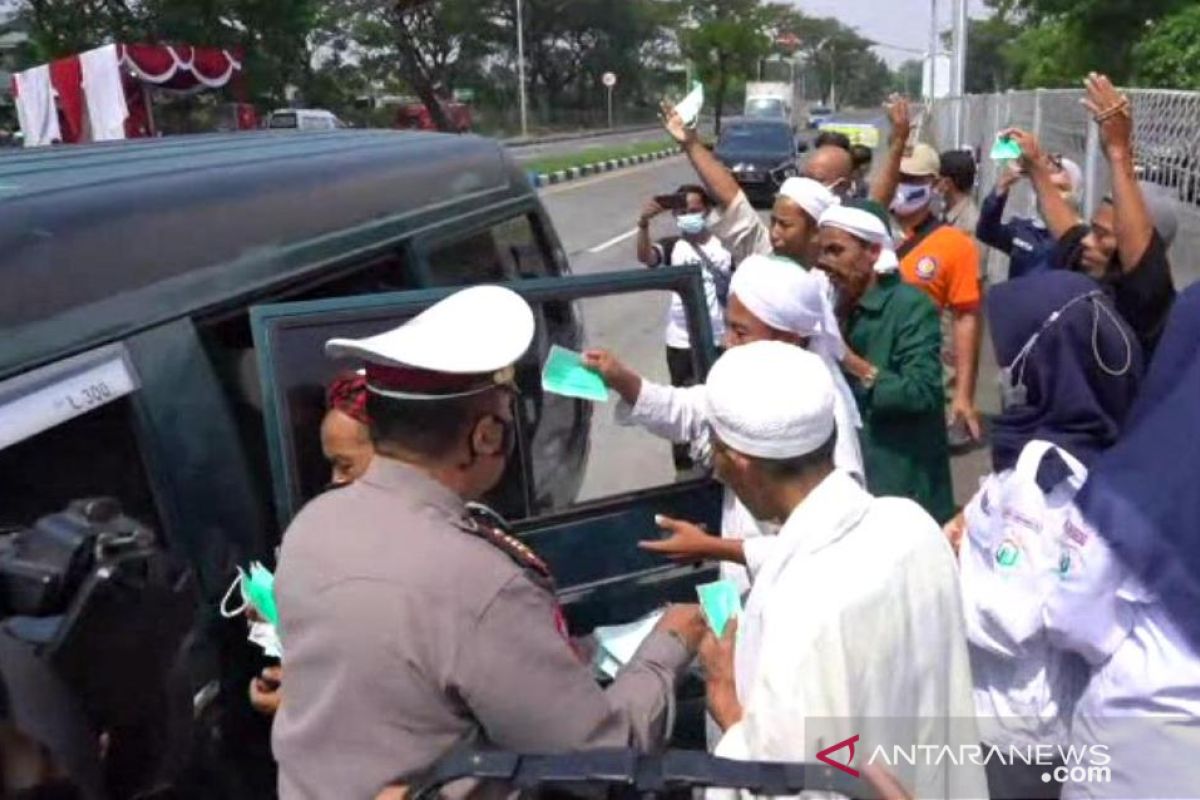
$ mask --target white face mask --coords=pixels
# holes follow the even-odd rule
[[[914,214],[924,209],[931,203],[933,194],[930,184],[901,183],[898,187],[890,209],[896,215],[902,217]]]
[[[682,234],[694,236],[703,233],[706,228],[706,218],[704,213],[697,212],[693,213],[683,214],[676,217],[676,221],[678,228]]]

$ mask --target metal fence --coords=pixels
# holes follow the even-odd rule
[[[957,147],[973,149],[980,161],[978,192],[980,199],[993,187],[998,176],[997,164],[987,157],[996,133],[1007,127],[1022,127],[1037,134],[1046,152],[1060,154],[1080,164],[1086,180],[1081,194],[1086,214],[1090,214],[1110,189],[1109,169],[1101,151],[1097,130],[1082,103],[1083,90],[1036,90],[954,98],[937,101],[921,130],[922,139],[942,150]],[[1176,212],[1180,225],[1170,258],[1178,286],[1200,279],[1200,92],[1160,90],[1128,90],[1133,105],[1135,157],[1138,171],[1147,191],[1169,199]],[[1031,216],[1037,212],[1033,192],[1025,182],[1012,193],[1008,207],[1010,215]],[[1004,257],[991,252],[987,269],[992,277],[1002,277],[1007,269]]]

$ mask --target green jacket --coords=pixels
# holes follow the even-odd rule
[[[936,306],[922,291],[902,282],[897,272],[879,276],[878,283],[864,294],[848,320],[847,345],[877,368],[878,375],[873,387],[867,391],[857,380],[850,378],[863,420],[862,439],[865,471],[869,490],[875,495],[907,497],[922,505],[940,524],[949,520],[955,513],[944,407],[941,324]]]

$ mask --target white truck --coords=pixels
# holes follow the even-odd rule
[[[744,116],[757,119],[780,119],[788,122],[795,131],[804,127],[804,105],[797,96],[796,85],[786,82],[758,82],[746,83],[746,98],[744,110]]]

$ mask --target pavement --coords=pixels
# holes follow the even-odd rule
[[[678,157],[542,189],[539,193],[576,275],[618,270],[643,269],[635,257],[636,220],[646,199],[696,179],[686,159]],[[638,429],[617,426],[613,420],[614,401],[598,406],[593,417],[592,449],[580,501],[668,484],[676,479],[669,444]],[[588,345],[607,348],[650,381],[668,383],[663,334],[670,293],[658,292],[582,301]],[[986,449],[952,459],[956,499],[964,505],[978,488],[980,478],[990,471]],[[984,413],[998,413],[997,372],[989,343],[985,342],[977,400]],[[653,238],[673,234],[669,216],[654,221],[651,231]],[[879,112],[859,112],[845,121],[881,121]]]

